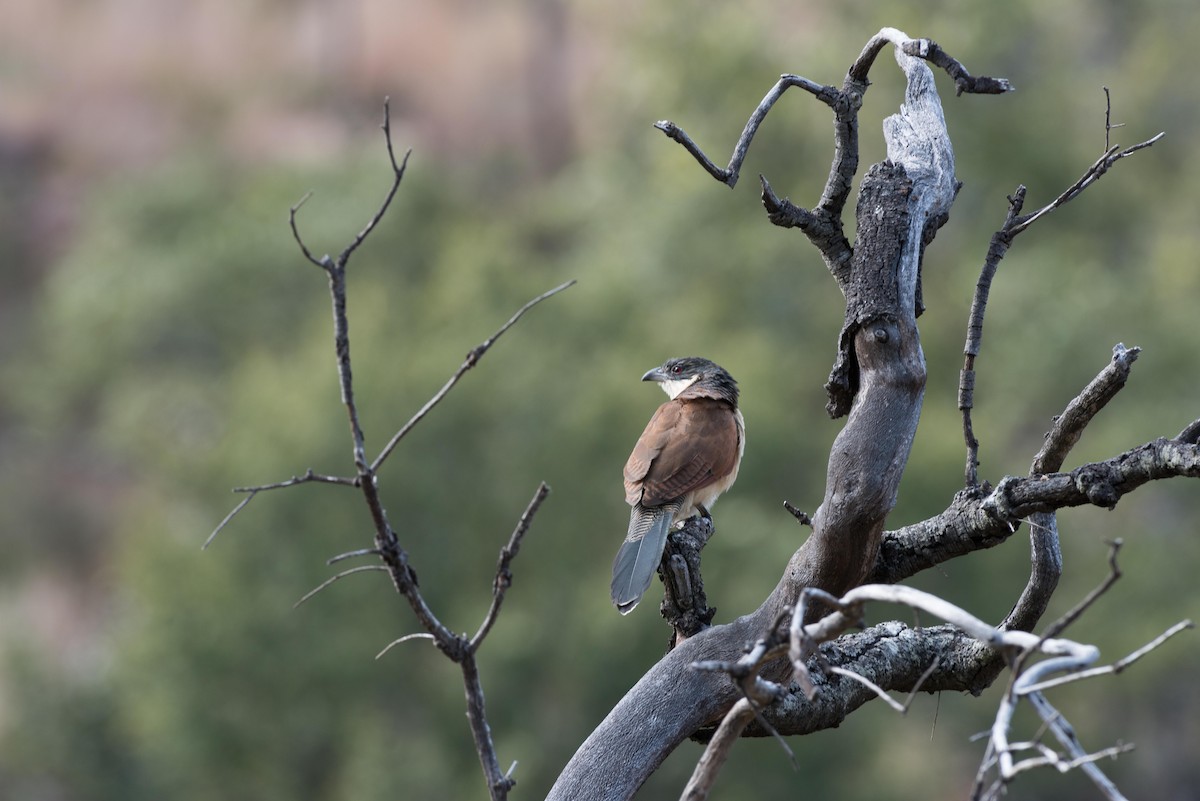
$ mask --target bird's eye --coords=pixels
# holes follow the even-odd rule
[[[671,367],[671,373],[677,375],[682,372],[682,366],[677,364]]]

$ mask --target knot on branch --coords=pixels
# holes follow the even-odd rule
[[[839,92],[831,105],[832,110],[838,118],[843,118],[857,115],[863,105],[864,89],[852,82],[843,88],[843,91]]]
[[[1011,495],[1012,486],[1022,480],[1014,476],[1005,476],[980,505],[981,510],[994,519],[1006,525],[1010,531],[1015,531],[1021,517],[1014,511]]]
[[[1118,476],[1110,465],[1103,463],[1096,463],[1084,466],[1078,470],[1075,479],[1077,489],[1086,496],[1090,503],[1112,510],[1116,506],[1121,494],[1114,485]]]

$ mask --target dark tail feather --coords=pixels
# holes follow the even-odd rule
[[[614,561],[611,590],[613,603],[622,614],[627,614],[634,609],[650,585],[656,570],[661,561],[668,533],[676,513],[679,509],[678,503],[664,505],[656,507],[643,507],[640,503],[633,506],[627,536]]]

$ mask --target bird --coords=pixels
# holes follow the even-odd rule
[[[623,469],[626,501],[632,507],[627,535],[614,560],[611,599],[622,615],[632,612],[648,589],[661,560],[669,530],[674,522],[699,514],[711,520],[710,510],[718,497],[732,486],[738,473],[745,446],[745,424],[738,405],[739,387],[730,374],[719,365],[700,357],[672,358],[645,373],[640,380],[657,382],[670,398],[657,409],[639,438]]]

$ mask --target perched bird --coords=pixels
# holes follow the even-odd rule
[[[647,590],[661,560],[671,523],[684,520],[698,513],[706,517],[717,498],[735,482],[745,444],[744,419],[738,407],[739,390],[736,382],[723,368],[701,357],[674,358],[645,373],[641,380],[658,382],[670,398],[657,409],[635,446],[624,468],[625,498],[632,507],[627,536],[613,563],[612,601],[623,615],[633,610]]]

